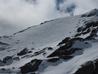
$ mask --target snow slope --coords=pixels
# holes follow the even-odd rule
[[[3,39],[5,40],[1,39],[2,42],[2,40],[9,43],[17,42],[17,40],[21,42],[17,45],[19,45],[20,44],[26,47],[29,47],[31,44],[31,46],[37,48],[45,46],[44,47],[47,45],[48,47],[48,45],[52,45],[52,43],[58,42],[60,41],[67,36],[72,36],[70,35],[74,34],[75,31],[74,31],[76,27],[82,20],[83,19],[79,18],[81,16],[77,16],[75,17],[62,18],[58,19],[49,21],[43,24],[41,24],[37,26],[33,26],[22,32],[15,33],[15,34],[11,36],[11,39],[13,40],[6,39],[8,40]]]
[[[77,34],[77,31],[76,31],[78,27],[83,26],[85,22],[96,21],[98,20],[98,17],[95,12],[95,14],[88,17],[88,14],[92,14],[92,11],[82,16],[80,15],[71,17],[61,18],[49,21],[44,22],[37,26],[33,26],[18,32],[10,36],[6,36],[0,37],[0,41],[9,45],[0,45],[0,58],[2,64],[5,64],[2,66],[0,66],[0,70],[1,74],[5,73],[10,74],[7,72],[12,72],[12,74],[20,72],[20,67],[21,67],[30,62],[31,60],[36,59],[44,60],[51,59],[46,57],[51,54],[57,50],[57,49],[62,46],[58,46],[56,45],[64,39],[64,38],[69,37],[74,37],[75,34]],[[49,66],[45,69],[41,71],[39,69],[39,74],[73,74],[80,66],[82,64],[87,61],[96,59],[98,56],[97,51],[98,53],[97,47],[98,49],[98,42],[95,40],[97,42],[91,41],[89,41],[91,45],[92,46],[88,48],[84,48],[84,49],[82,53],[83,54],[79,54],[79,52],[77,52],[73,54],[72,55],[76,56],[69,60],[62,61],[56,65],[47,65]],[[80,44],[80,47],[83,47],[83,43],[79,43],[79,44],[74,44],[73,48],[74,47],[80,48],[77,46]],[[6,56],[10,56],[10,60],[9,58],[7,58],[10,62],[10,63],[6,61],[5,63],[3,62],[5,57],[8,57]],[[81,35],[80,37],[84,38],[88,36],[89,33],[85,35]],[[48,51],[47,47],[51,47],[54,49],[49,50]],[[20,53],[23,49],[25,53]],[[92,10],[96,12],[98,11],[94,10]],[[3,49],[2,51],[1,49],[2,47]],[[5,69],[4,71],[1,69]],[[43,54],[46,53],[45,55]],[[44,49],[45,48],[47,49]]]

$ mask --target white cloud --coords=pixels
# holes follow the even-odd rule
[[[13,26],[15,27],[14,32],[17,32],[15,31],[20,30],[29,26],[38,24],[39,23],[47,19],[52,18],[55,16],[54,10],[54,6],[53,2],[54,4],[53,0],[38,0],[38,5],[33,5],[32,3],[26,2],[24,1],[26,0],[0,0],[0,20],[3,20],[3,22],[9,22],[8,23],[7,25],[7,23],[4,25],[6,26],[1,28],[3,28],[7,27],[9,24],[9,26]],[[0,24],[1,27],[2,25],[3,24]],[[11,28],[12,30],[12,27]]]

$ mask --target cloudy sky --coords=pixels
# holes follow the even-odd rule
[[[44,22],[42,21],[53,19],[64,16],[70,16],[69,14],[65,12],[67,7],[71,7],[72,4],[76,5],[75,6],[74,11],[73,11],[75,16],[76,15],[82,14],[92,9],[97,8],[98,8],[98,0],[0,0],[0,35],[8,35],[23,29],[30,26],[37,25],[41,22]],[[57,11],[57,7],[58,5],[60,9],[58,10]],[[59,1],[59,3],[56,2]]]

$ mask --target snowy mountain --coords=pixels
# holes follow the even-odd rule
[[[73,15],[77,15],[84,14],[86,12],[95,8],[98,8],[98,0],[0,0],[0,36],[5,35],[10,35],[16,32],[17,31],[18,31],[33,25],[37,25],[41,22],[43,22],[43,21],[57,18],[62,17]]]
[[[0,74],[96,74],[98,73],[97,68],[98,70],[98,53],[97,55],[98,49],[97,51],[98,45],[98,10],[96,9],[82,15],[75,16],[62,18],[57,19],[48,21],[46,21],[36,26],[32,26],[28,28],[15,33],[13,35],[9,36],[1,36],[0,39]]]
[[[98,0],[0,0],[0,12],[1,10],[0,15],[0,36],[5,35],[10,35],[16,32],[17,31],[21,30],[28,27],[32,25],[38,25],[39,23],[43,21],[52,19],[61,17],[73,15],[77,15],[84,14],[86,12],[95,8],[98,8]]]

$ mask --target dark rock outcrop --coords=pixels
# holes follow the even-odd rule
[[[95,61],[95,69],[93,73],[94,74],[98,74],[98,59],[96,60]]]
[[[9,65],[13,63],[13,59],[12,56],[7,56],[3,59],[3,63],[6,65]]]
[[[72,38],[69,37],[67,37],[59,43],[58,46],[62,44],[66,43]]]
[[[53,50],[53,48],[51,47],[47,47],[42,50]]]
[[[35,71],[37,71],[39,67],[40,63],[41,65],[42,60],[39,60],[35,59],[30,62],[21,67],[20,66],[21,72],[22,74],[26,74],[32,72],[30,73],[35,73]]]
[[[14,57],[13,60],[18,61],[21,59],[18,57]]]
[[[95,40],[93,39],[97,36],[98,28],[98,21],[90,21],[88,22],[86,21],[83,26],[82,26],[77,29],[77,33],[76,33],[75,37],[78,37],[82,35],[88,34],[90,35],[86,36],[84,40]]]
[[[85,64],[81,65],[81,69],[80,67],[74,74],[98,74],[98,58],[97,60],[91,61],[86,62]]]
[[[23,50],[16,54],[19,56],[22,56],[28,53],[29,52],[27,48],[24,48]]]
[[[77,50],[81,50],[81,48],[75,47],[74,48],[72,47],[76,41],[84,41],[84,39],[83,38],[70,38],[70,39],[69,38],[67,39],[66,37],[63,41],[58,44],[65,44],[61,46],[54,52],[47,57],[56,57],[56,56],[63,59],[69,59],[72,58],[73,56],[70,55],[73,54],[75,51],[77,51]],[[68,40],[67,42],[66,40]],[[68,40],[69,39],[69,40]]]
[[[80,17],[89,17],[94,16],[98,16],[98,9],[93,9],[90,13],[84,14]]]

